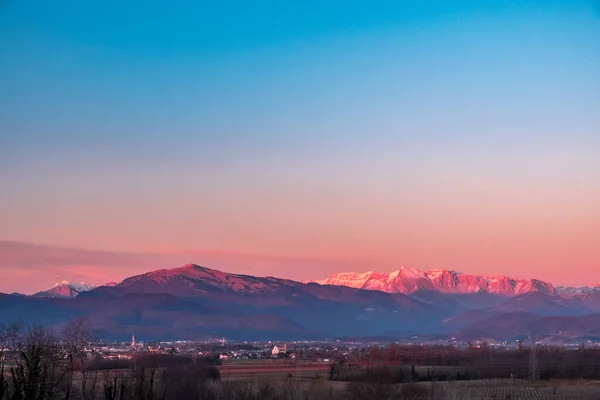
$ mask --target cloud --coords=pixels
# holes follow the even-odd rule
[[[320,278],[350,266],[342,261],[302,257],[283,257],[229,252],[209,251],[175,250],[167,252],[145,253],[134,253],[103,251],[56,247],[11,241],[0,241],[0,292],[10,293],[17,292],[29,294],[46,289],[63,280],[78,281],[99,285],[112,281],[120,281],[127,277],[162,268],[174,268],[188,263],[192,263],[229,272],[262,276],[275,276],[299,280]]]

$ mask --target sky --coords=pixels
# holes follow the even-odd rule
[[[448,268],[470,273],[546,279],[556,284],[583,285],[600,283],[600,14],[600,0],[355,1],[158,1],[4,0],[0,2],[0,196],[0,292],[34,292],[63,279],[100,284],[184,261],[241,272],[302,280],[321,279],[340,271],[392,271],[404,266],[421,269]],[[50,250],[67,256],[47,258]],[[86,253],[84,261],[72,255]]]

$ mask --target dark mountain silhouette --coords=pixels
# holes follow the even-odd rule
[[[567,298],[556,295],[539,292],[531,292],[520,296],[512,297],[501,303],[489,309],[495,313],[504,312],[525,312],[532,313],[536,315],[551,316],[569,316],[593,313],[592,309],[588,308],[583,301],[577,298]]]
[[[535,333],[538,340],[554,342],[567,341],[573,341],[584,336],[590,338],[600,339],[600,314],[594,314],[575,316],[563,316],[541,317],[530,313],[520,312],[514,312],[505,314],[499,314],[479,321],[463,328],[454,335],[457,339],[466,341],[477,340],[484,338],[496,340],[527,340],[531,333]]]

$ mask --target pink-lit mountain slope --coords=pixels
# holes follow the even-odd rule
[[[529,334],[532,324],[519,316],[526,314],[532,318],[559,317],[551,326],[565,332],[575,316],[595,315],[600,309],[600,291],[580,296],[559,296],[551,285],[538,281],[466,276],[449,271],[431,271],[427,273],[404,269],[392,274],[356,274],[345,278],[364,288],[306,283],[272,277],[260,277],[229,273],[190,264],[180,268],[154,271],[128,278],[117,284],[100,286],[71,298],[51,298],[47,296],[0,295],[0,325],[17,320],[29,324],[59,325],[78,316],[89,317],[100,337],[125,341],[131,334],[153,340],[228,337],[244,340],[283,338],[298,339],[350,336],[382,336],[407,337],[459,333],[467,328],[470,337],[490,337],[489,330],[479,332],[477,322],[490,318],[515,319],[515,325],[506,334]],[[594,333],[586,329],[585,334]]]
[[[260,277],[223,272],[193,264],[189,264],[179,268],[158,270],[130,277],[111,287],[103,286],[85,295],[94,296],[105,294],[120,295],[126,293],[168,293],[181,298],[209,299],[227,303],[240,303],[246,306],[259,306],[263,307],[296,305],[310,301],[325,301],[370,307],[383,305],[416,311],[429,306],[400,293],[392,295],[355,289],[342,286],[331,287],[272,277]]]
[[[503,276],[492,277],[466,274],[450,270],[433,270],[425,272],[416,269],[404,267],[397,271],[389,273],[372,272],[360,273],[343,273],[335,274],[324,280],[314,281],[322,285],[338,285],[370,290],[377,290],[392,293],[398,293],[411,294],[420,290],[433,290],[445,293],[453,293],[460,294],[484,292],[496,295],[513,296],[536,292],[569,296],[574,296],[580,293],[594,291],[595,288],[562,288],[557,289],[550,283],[535,279],[519,279]]]
[[[57,284],[49,290],[39,292],[33,295],[35,297],[63,298],[73,298],[80,294],[80,293],[89,291],[95,288],[94,286],[86,284],[82,282],[78,283],[72,283],[67,281],[63,281]]]
[[[232,312],[253,315],[275,315],[287,318],[314,332],[326,332],[333,335],[361,335],[404,330],[412,332],[431,331],[440,319],[449,315],[448,311],[439,309],[435,306],[400,293],[391,294],[378,291],[371,291],[339,286],[326,286],[271,277],[260,277],[222,272],[192,264],[169,270],[158,270],[128,278],[113,287],[100,287],[79,296],[75,299],[83,301],[96,299],[105,302],[130,294],[169,294],[189,303],[197,304],[225,315]]]

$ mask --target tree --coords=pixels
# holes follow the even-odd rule
[[[81,400],[95,400],[95,399],[99,390],[98,370],[89,371],[84,369],[80,372],[81,376],[80,395]]]
[[[30,328],[22,343],[18,343],[19,351],[18,349],[19,356],[15,361],[15,366],[11,368],[11,375],[14,391],[13,400],[46,400],[51,399],[56,388],[61,381],[57,373],[58,357],[58,343],[53,332],[42,327],[35,326]]]
[[[67,384],[65,396],[65,400],[70,400],[73,386],[73,377],[76,370],[81,368],[85,359],[85,346],[93,339],[93,333],[89,319],[81,317],[69,322],[64,328],[62,332],[62,340],[67,362],[66,366]]]
[[[10,349],[14,349],[16,343],[21,333],[21,327],[19,323],[15,323],[8,326],[0,325],[0,400],[7,399],[9,395],[8,388],[8,382],[7,378],[4,374],[5,370],[6,356],[6,352],[10,351]]]

